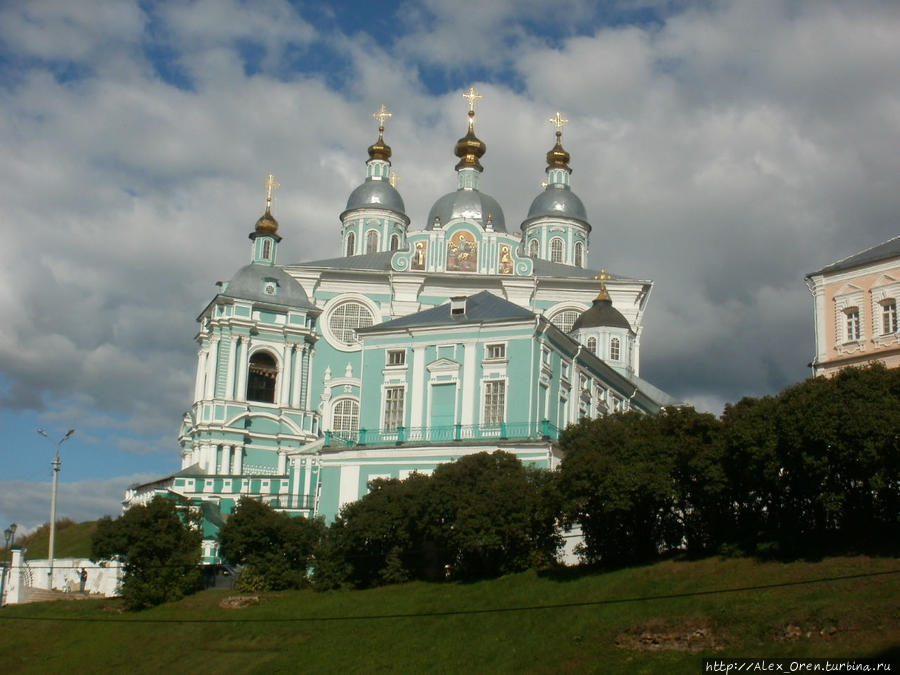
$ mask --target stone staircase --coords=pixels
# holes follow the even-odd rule
[[[48,602],[60,600],[78,600],[91,598],[88,593],[76,592],[67,592],[34,588],[29,588],[26,592],[25,603],[40,602]]]

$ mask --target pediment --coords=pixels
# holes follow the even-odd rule
[[[460,369],[461,365],[460,363],[448,358],[440,358],[426,365],[427,370],[432,373],[439,372],[456,372]]]
[[[835,297],[845,296],[850,295],[857,293],[861,293],[863,290],[863,288],[852,283],[847,283],[835,292]]]
[[[888,274],[883,274],[876,282],[872,284],[872,288],[878,288],[886,286],[890,286],[898,283],[897,279]]]

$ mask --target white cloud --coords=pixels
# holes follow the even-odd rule
[[[485,96],[478,108],[477,131],[488,147],[482,187],[502,203],[509,230],[516,230],[543,178],[544,155],[554,142],[547,118],[559,109],[570,118],[563,142],[572,155],[573,189],[585,202],[593,226],[591,264],[655,282],[642,345],[642,376],[707,410],[746,394],[771,393],[804,376],[812,348],[811,304],[801,275],[897,233],[900,115],[900,8],[892,2],[702,3],[686,8],[665,4],[659,22],[600,24],[595,3],[512,3],[405,5],[396,16],[397,36],[315,31],[309,13],[283,2],[244,3],[170,2],[142,12],[138,3],[104,3],[104,8],[61,2],[7,4],[0,12],[0,36],[11,59],[0,89],[0,189],[4,243],[0,250],[0,374],[10,385],[0,403],[14,409],[42,408],[50,418],[85,420],[84,434],[111,441],[123,452],[160,451],[170,442],[173,465],[178,461],[174,438],[193,386],[195,317],[214,293],[213,281],[228,279],[249,257],[246,237],[263,208],[262,178],[271,170],[282,184],[274,206],[283,236],[281,263],[338,255],[338,219],[350,190],[364,178],[365,149],[377,136],[371,112],[384,102],[395,112],[386,132],[413,227],[421,227],[432,201],[455,187],[453,145],[466,129],[461,90],[474,83]],[[321,61],[304,71],[305,58],[325,48],[336,57],[340,86],[331,82]],[[247,48],[258,55],[257,69],[248,69]],[[624,15],[641,11],[641,3],[624,3]]]

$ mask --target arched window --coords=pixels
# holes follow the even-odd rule
[[[345,398],[337,401],[334,405],[332,413],[332,431],[345,437],[349,437],[358,431],[359,417],[359,403],[352,399]]]
[[[597,341],[595,337],[590,337],[587,341],[587,348],[592,354],[597,355]]]
[[[270,259],[271,253],[271,240],[265,239],[263,243],[263,258],[267,260]]]
[[[247,400],[268,403],[274,403],[278,371],[277,364],[273,356],[267,352],[261,351],[253,354],[250,358],[247,385]]]
[[[575,266],[579,267],[583,267],[583,243],[579,242],[575,244],[574,262]]]
[[[355,233],[351,232],[347,235],[346,246],[346,256],[350,256],[354,255],[355,251]]]
[[[854,306],[855,307],[849,307],[844,310],[845,316],[845,342],[850,342],[859,341],[861,337],[860,324],[860,317],[859,308]]]
[[[529,257],[533,258],[537,258],[539,254],[539,243],[537,239],[532,239],[529,244]]]
[[[395,251],[399,249],[399,235],[395,234],[391,236],[390,245],[390,250]]]
[[[620,359],[620,342],[618,338],[613,337],[610,341],[610,360],[617,361]]]
[[[564,244],[562,239],[555,238],[550,241],[551,257],[551,262],[562,263],[563,259]]]
[[[378,251],[378,235],[377,231],[373,230],[368,230],[366,237],[366,253],[369,254],[374,253]]]
[[[550,319],[562,332],[566,333],[570,332],[574,323],[581,312],[574,310],[564,310],[553,315]]]
[[[898,325],[897,306],[896,299],[892,298],[888,298],[881,303],[882,319],[882,334],[887,335],[898,332]]]
[[[356,329],[373,325],[373,318],[371,313],[362,303],[350,301],[338,305],[328,319],[328,326],[335,339],[347,346],[357,345]]]

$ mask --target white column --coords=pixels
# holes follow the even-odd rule
[[[282,374],[278,385],[279,393],[276,399],[276,403],[280,406],[284,407],[288,407],[290,368],[290,350],[286,344],[281,347]]]
[[[232,466],[232,473],[235,475],[242,475],[242,458],[243,448],[236,444],[233,448],[234,456]]]
[[[307,459],[306,464],[304,478],[303,488],[302,495],[310,495],[312,468],[313,463],[312,459]],[[299,466],[295,466],[298,473],[299,473]]]
[[[240,361],[238,364],[238,382],[235,400],[242,401],[246,401],[247,377],[247,371],[249,363],[249,355],[251,344],[250,339],[243,340],[244,345],[241,351]]]
[[[425,397],[424,389],[425,385],[425,346],[417,346],[413,348],[412,381],[410,384],[410,427],[417,427],[425,426],[423,419],[423,412]]]
[[[210,341],[209,352],[209,357],[207,361],[206,386],[206,390],[203,398],[210,399],[214,398],[217,367],[218,348],[219,338],[214,338]]]
[[[279,475],[286,475],[287,457],[283,452],[278,452],[278,466],[277,470]]]
[[[204,394],[203,389],[203,382],[205,361],[207,352],[205,348],[201,347],[198,351],[198,357],[195,381],[195,386],[194,401],[198,401],[202,399]]]
[[[463,371],[461,424],[466,425],[470,425],[475,423],[475,414],[476,382],[475,371],[477,355],[476,352],[476,344],[467,342],[464,346]]]
[[[233,452],[233,446],[225,445],[223,447],[221,469],[221,473],[225,475],[230,475],[231,456]]]
[[[226,389],[223,397],[229,399],[233,397],[234,381],[236,356],[236,351],[238,338],[233,335],[230,339],[230,357],[229,362],[227,365],[228,369],[226,377]]]

